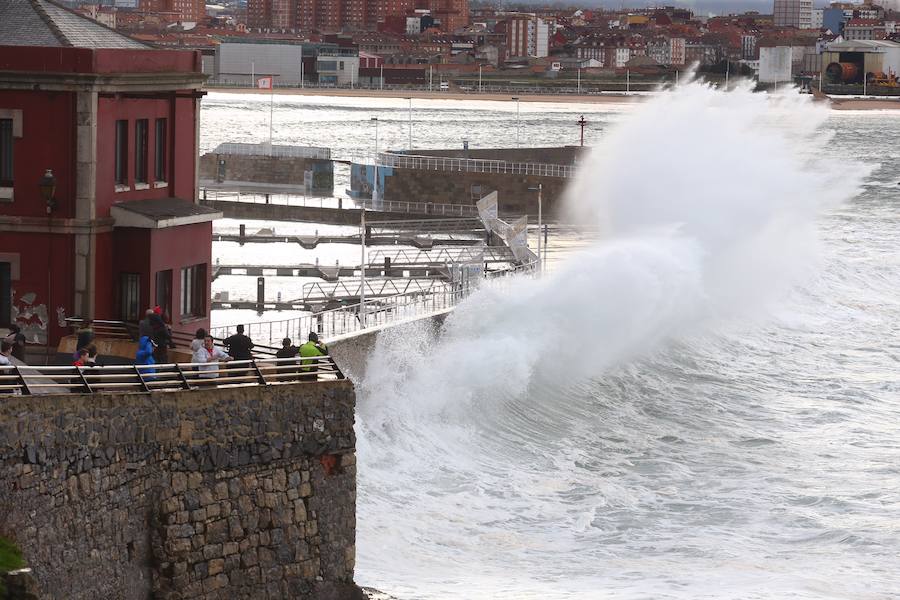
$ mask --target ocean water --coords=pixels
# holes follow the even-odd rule
[[[572,190],[572,216],[602,233],[597,242],[558,256],[551,275],[541,280],[511,281],[483,289],[452,315],[440,337],[423,327],[381,337],[367,375],[358,385],[358,525],[356,581],[404,599],[514,599],[884,599],[900,597],[900,441],[900,150],[900,115],[890,112],[828,112],[793,94],[772,100],[743,90],[726,94],[689,84],[639,107],[528,104],[528,145],[550,144],[578,130],[570,123],[582,113],[593,125],[587,137],[596,150]],[[442,147],[465,133],[486,146],[515,142],[515,106],[483,102],[420,101],[413,130],[423,147]],[[294,119],[275,135],[319,145],[364,143],[371,111],[403,112],[406,101],[288,97]],[[269,110],[266,99],[213,93],[204,103],[202,145],[253,139]],[[403,147],[403,122],[386,135],[392,147]]]

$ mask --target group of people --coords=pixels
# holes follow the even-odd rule
[[[190,345],[191,361],[196,367],[199,377],[207,379],[217,378],[219,374],[219,363],[233,361],[252,361],[254,343],[245,333],[245,326],[237,325],[235,334],[221,340],[226,350],[216,347],[214,338],[203,328],[197,330]],[[170,327],[163,320],[161,307],[146,310],[145,318],[138,325],[138,346],[135,356],[135,364],[148,366],[169,363],[168,348],[175,348]],[[283,359],[300,358],[296,363],[284,361],[278,365],[284,367],[298,363],[302,379],[316,379],[316,357],[328,355],[328,349],[315,332],[310,332],[307,342],[298,347],[293,345],[290,338],[284,338],[281,349],[276,352],[276,358]],[[86,319],[77,331],[76,351],[73,364],[77,366],[93,366],[96,362],[97,351],[95,346],[92,321]],[[10,350],[16,356],[16,343],[20,335],[22,354],[24,357],[24,338],[16,326],[12,326],[10,335],[2,341],[0,349],[0,365],[6,364],[4,358]],[[156,373],[156,368],[141,369],[143,375],[152,375]],[[241,369],[246,367],[236,366],[232,369]]]
[[[232,361],[247,361],[253,358],[254,343],[245,333],[245,326],[237,325],[236,333],[222,340],[227,352],[215,346],[213,338],[203,329],[198,330],[191,344],[192,362],[198,365],[199,377],[214,378],[218,376],[218,363]],[[283,338],[282,347],[276,353],[276,358],[283,359],[299,358],[301,379],[316,379],[316,369],[313,358],[328,355],[327,346],[321,342],[316,332],[310,332],[308,341],[299,347],[293,345],[290,338]],[[285,361],[278,366],[287,366]]]
[[[308,341],[299,347],[293,345],[291,338],[284,338],[282,342],[282,348],[276,352],[276,358],[285,359],[296,358],[299,354],[301,367],[300,366],[301,379],[308,379],[313,380],[317,379],[316,370],[315,358],[321,356],[325,356],[329,353],[327,346],[319,340],[318,334],[314,332],[309,332]]]
[[[135,359],[136,364],[143,365],[163,364],[169,362],[168,355],[168,350],[175,347],[170,328],[163,319],[163,312],[161,307],[157,306],[146,311],[145,316],[138,324],[138,348]]]

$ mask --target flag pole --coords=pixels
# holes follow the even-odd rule
[[[272,147],[273,135],[273,118],[274,96],[274,78],[270,80],[270,132],[269,140],[270,152]]]

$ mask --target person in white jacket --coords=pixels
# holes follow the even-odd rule
[[[214,346],[214,342],[212,336],[206,336],[202,344],[195,344],[200,340],[193,340],[191,344],[192,354],[192,362],[198,365],[199,377],[209,379],[218,377],[218,363],[233,360],[230,356],[221,349]]]

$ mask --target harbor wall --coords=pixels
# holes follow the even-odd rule
[[[353,581],[355,554],[355,393],[349,380],[152,393],[4,397],[0,409],[0,533],[20,546],[43,599],[307,598],[321,600],[362,598]]]
[[[200,182],[233,183],[262,183],[272,185],[282,185],[297,186],[301,194],[304,187],[308,185],[309,191],[332,195],[334,186],[333,165],[332,160],[296,157],[277,157],[252,155],[206,153],[200,157]]]

